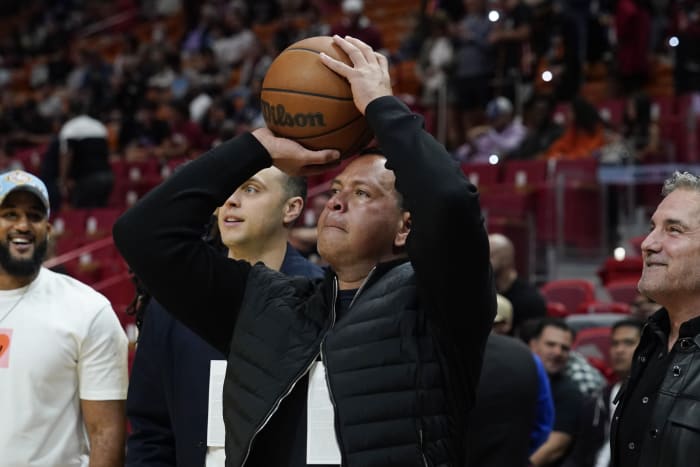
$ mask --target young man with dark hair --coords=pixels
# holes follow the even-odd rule
[[[223,414],[208,412],[211,392],[209,386],[211,361],[226,360],[226,355],[209,344],[171,316],[160,304],[152,300],[145,309],[138,347],[133,365],[127,403],[127,414],[133,430],[128,438],[126,465],[130,467],[163,465],[176,466],[223,466],[223,447],[214,441],[208,443],[208,421]],[[217,223],[222,242],[226,247],[230,258],[245,260],[252,264],[262,262],[272,269],[291,275],[311,277],[322,277],[322,270],[304,259],[287,242],[290,230],[303,210],[306,193],[306,183],[304,177],[291,177],[273,166],[258,172],[238,187],[218,210]]]

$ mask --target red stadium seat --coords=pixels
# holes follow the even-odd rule
[[[579,305],[577,312],[579,314],[614,313],[623,315],[628,314],[631,312],[629,304],[620,302],[611,302],[591,301]]]
[[[533,160],[522,160],[506,161],[504,165],[504,170],[503,179],[506,184],[519,187],[532,187],[542,184],[547,180],[548,166],[548,161],[543,159],[537,159]]]
[[[463,172],[471,182],[479,188],[482,192],[500,183],[501,179],[501,169],[500,165],[477,163],[464,163],[460,165]]]
[[[547,301],[546,304],[547,312],[547,316],[558,318],[565,318],[570,314],[564,304],[559,302]]]
[[[576,335],[572,348],[587,358],[591,357],[603,361],[609,367],[610,363],[609,354],[610,356],[611,334],[611,327],[606,326],[602,327],[593,327],[580,330]]]
[[[88,214],[86,220],[86,233],[92,238],[102,238],[111,235],[112,228],[117,219],[122,214],[123,209],[111,207],[106,208],[99,208],[91,209]]]
[[[553,280],[546,283],[542,286],[540,290],[546,301],[560,302],[564,305],[569,313],[575,313],[582,303],[590,302],[595,300],[595,290],[593,285],[590,281],[583,279],[562,279],[560,280]]]
[[[608,258],[604,263],[597,273],[603,285],[613,282],[622,281],[634,282],[638,281],[641,275],[643,266],[643,261],[641,257],[637,256],[630,256],[618,261],[614,258]]]
[[[610,296],[612,300],[631,305],[639,294],[638,287],[638,280],[621,280],[607,283],[604,287]]]

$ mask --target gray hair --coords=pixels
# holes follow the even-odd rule
[[[684,189],[696,191],[700,194],[700,177],[686,171],[682,172],[676,170],[671,177],[665,180],[662,190],[662,196],[666,196],[677,189]]]

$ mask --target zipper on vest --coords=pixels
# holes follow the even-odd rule
[[[325,367],[325,378],[330,400],[333,406],[335,431],[338,445],[341,455],[341,466],[344,465],[343,444],[338,419],[336,402],[335,401],[331,387],[327,362],[324,356],[323,347],[327,336],[324,336],[321,341],[319,348],[320,356],[321,360]],[[338,286],[338,281],[336,276],[334,283],[334,298],[331,309],[331,329],[333,328],[336,320],[336,305]],[[354,296],[350,306],[354,303],[354,300],[358,293]]]
[[[358,297],[364,289],[364,288],[375,271],[376,270],[376,266],[370,270],[370,271],[367,276],[358,289],[349,306],[348,309],[352,308],[353,305]],[[335,308],[335,301],[333,305],[333,311]]]
[[[310,370],[316,361],[316,357],[320,354],[316,353],[304,370],[294,379],[289,387],[277,400],[271,409],[263,420],[262,424],[256,429],[252,436],[247,448],[246,454],[240,467],[244,467],[250,454],[255,437],[261,432],[278,409],[282,402],[292,391],[301,378],[305,376]],[[335,303],[337,298],[338,290],[337,280],[336,278],[334,284],[331,319],[331,324],[329,329],[332,328],[335,322]],[[325,339],[325,335],[322,339],[322,344]],[[330,393],[330,385],[329,387],[329,395]]]
[[[325,376],[327,386],[330,400],[333,406],[334,412],[334,420],[336,436],[341,455],[341,465],[344,465],[343,444],[337,411],[337,406],[334,398],[329,376],[330,372],[324,353],[323,347],[325,342],[326,337],[325,335],[320,344],[320,357],[326,369]],[[336,320],[336,306],[338,283],[337,276],[334,283],[335,286],[333,303],[331,309],[331,328],[333,328]],[[349,311],[364,288],[376,268],[375,266],[369,273],[355,294],[348,308]]]
[[[429,465],[425,454],[424,447],[423,429],[419,427],[419,436],[420,450],[424,467],[429,467]]]

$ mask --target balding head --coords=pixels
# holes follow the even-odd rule
[[[501,271],[509,269],[514,269],[515,259],[514,248],[512,243],[508,238],[501,234],[496,233],[489,235],[490,255],[491,264],[495,274],[498,275]]]

